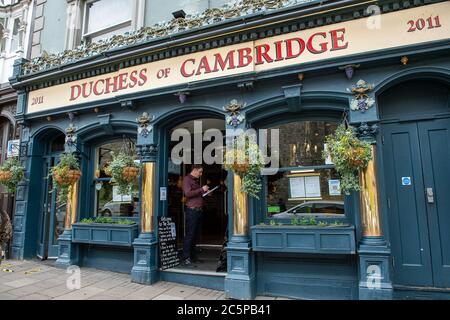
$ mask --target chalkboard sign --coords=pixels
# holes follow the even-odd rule
[[[179,261],[176,239],[176,233],[175,224],[170,217],[160,217],[158,225],[159,225],[158,232],[159,242],[160,264],[160,268],[163,270],[175,267],[180,264],[180,259]]]

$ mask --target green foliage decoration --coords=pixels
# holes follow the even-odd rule
[[[224,158],[224,167],[226,170],[230,170],[239,175],[242,179],[241,191],[248,194],[250,196],[259,199],[259,194],[262,188],[261,175],[261,169],[264,168],[264,157],[257,143],[254,142],[244,136],[240,138],[235,139],[231,146],[227,146]]]
[[[343,124],[340,124],[334,134],[333,134],[326,137],[327,148],[323,153],[323,159],[330,157],[335,165],[337,171],[341,178],[340,188],[348,196],[352,190],[356,191],[360,191],[359,176],[359,172],[365,169],[372,158],[371,144],[357,138],[352,127],[347,127]]]
[[[134,162],[134,158],[130,155],[123,151],[121,151],[116,154],[112,153],[112,160],[104,171],[112,177],[111,183],[116,183],[118,186],[118,193],[122,195],[127,195],[131,194],[132,190],[137,189],[137,178],[139,171],[139,166]]]
[[[13,157],[7,159],[0,168],[0,184],[4,185],[10,193],[15,193],[18,183],[24,178],[24,174],[25,170],[19,161],[18,157]]]
[[[127,225],[131,225],[136,223],[135,221],[127,219],[117,219],[117,220],[110,217],[103,217],[99,216],[101,217],[91,218],[85,218],[80,221],[80,223],[84,223],[88,224],[92,223],[105,224],[112,224]]]

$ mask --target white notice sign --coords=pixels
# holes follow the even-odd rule
[[[312,176],[290,177],[289,179],[290,185],[290,198],[317,198],[321,197],[320,182],[320,175],[316,175]]]
[[[312,198],[321,197],[320,182],[320,176],[309,176],[305,177],[305,194],[307,198]]]

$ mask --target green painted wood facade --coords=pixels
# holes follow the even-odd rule
[[[447,251],[450,241],[445,230],[450,220],[450,210],[445,194],[449,191],[450,171],[444,164],[449,162],[450,74],[450,34],[447,40],[309,63],[256,74],[247,74],[181,85],[57,110],[49,114],[44,112],[26,115],[27,91],[109,72],[120,68],[214,47],[288,32],[304,26],[311,27],[359,18],[365,13],[362,6],[336,8],[325,14],[312,14],[306,17],[298,14],[298,8],[231,22],[174,37],[174,48],[163,48],[166,39],[114,50],[111,54],[88,58],[75,63],[25,76],[21,75],[21,61],[17,61],[15,77],[10,80],[19,93],[17,120],[22,126],[22,160],[27,169],[27,177],[17,190],[14,228],[13,257],[20,259],[36,256],[40,199],[33,194],[42,187],[42,156],[47,137],[64,131],[69,125],[68,112],[76,112],[77,144],[81,154],[83,175],[81,186],[78,219],[86,218],[93,209],[94,187],[89,179],[93,174],[93,152],[97,145],[126,133],[137,135],[136,118],[145,111],[155,116],[152,134],[138,143],[148,161],[155,161],[157,182],[155,226],[157,217],[167,215],[167,202],[159,200],[159,187],[167,187],[168,130],[183,122],[204,117],[224,119],[226,115],[222,108],[235,98],[246,102],[246,123],[253,128],[263,128],[291,121],[314,120],[340,121],[343,111],[348,110],[352,95],[346,90],[361,79],[374,84],[375,106],[366,113],[350,112],[350,121],[357,127],[376,124],[379,130],[370,137],[376,141],[381,218],[383,241],[373,243],[363,240],[358,195],[346,196],[346,220],[352,227],[354,241],[345,255],[332,252],[289,252],[285,250],[252,250],[254,244],[249,237],[242,239],[229,234],[228,277],[187,276],[157,270],[156,235],[139,235],[134,244],[134,252],[123,249],[114,258],[114,249],[100,247],[94,252],[86,253],[86,248],[62,239],[61,243],[70,253],[67,262],[107,268],[113,264],[115,269],[128,272],[134,264],[133,279],[149,283],[160,280],[176,281],[224,290],[230,298],[250,299],[257,295],[281,295],[298,298],[361,299],[393,298],[393,290],[420,286],[435,287],[446,294],[448,288]],[[379,1],[383,12],[402,10],[439,1]],[[263,201],[251,199],[249,206],[249,225],[255,226],[264,221]],[[368,285],[367,270],[371,265],[381,269],[381,287],[374,289]],[[398,176],[414,177],[415,190],[406,191],[399,186]],[[352,79],[347,79],[341,67],[350,64],[361,64]],[[433,185],[436,205],[427,204],[423,191],[429,184]],[[191,94],[185,104],[180,104],[173,93],[188,90]],[[243,24],[256,26],[253,31],[243,31]],[[409,63],[403,66],[399,59],[408,55]],[[228,211],[229,225],[233,225],[232,213]],[[188,38],[193,41],[189,46],[181,44]],[[267,28],[262,24],[270,21],[275,23]],[[303,73],[306,77],[299,82],[298,73]],[[232,200],[229,196],[228,207],[232,209]],[[288,17],[293,20],[276,23]],[[415,211],[416,220],[409,219]]]

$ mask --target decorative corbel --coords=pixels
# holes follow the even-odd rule
[[[370,109],[375,103],[375,99],[369,96],[369,92],[373,91],[375,85],[369,84],[365,80],[360,80],[356,83],[357,84],[346,90],[353,94],[353,98],[350,104],[350,109],[353,111],[359,111],[363,113]]]
[[[138,124],[138,135],[142,136],[143,138],[147,138],[147,137],[151,132],[153,130],[153,126],[151,125],[151,121],[153,121],[155,117],[153,115],[149,115],[147,112],[143,112],[143,114],[136,119],[136,120]]]
[[[191,93],[187,91],[180,91],[176,93],[175,96],[178,96],[179,102],[182,104],[184,104],[186,101],[188,97]]]
[[[246,108],[246,103],[238,103],[238,101],[234,99],[230,102],[230,104],[224,107],[222,109],[228,113],[225,119],[227,125],[236,128],[240,125],[245,121],[245,115],[241,114],[242,109]]]
[[[76,132],[76,128],[74,125],[74,121],[75,115],[72,111],[68,114],[70,122],[69,123],[69,127],[66,128],[66,133],[65,142],[69,147],[75,145],[77,140]]]
[[[346,65],[338,68],[340,69],[338,70],[342,70],[344,71],[346,76],[349,80],[353,78],[355,72],[355,68],[356,69],[360,67],[360,64],[348,64],[350,65]]]
[[[378,132],[378,125],[375,123],[371,124],[365,123],[367,122],[363,122],[356,126],[354,127],[354,131],[358,138],[364,141],[366,141],[373,144],[376,140],[376,135]]]

